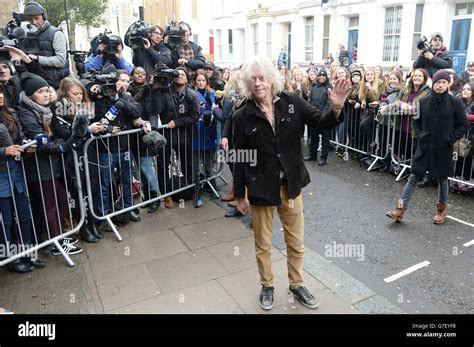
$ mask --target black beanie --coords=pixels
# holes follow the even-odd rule
[[[29,72],[25,72],[20,75],[21,81],[21,85],[27,96],[31,96],[32,95],[38,90],[44,87],[49,86],[47,82],[41,77],[35,74]]]

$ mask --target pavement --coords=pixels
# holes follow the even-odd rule
[[[289,295],[287,289],[288,285],[285,250],[274,247],[272,256],[275,276],[275,307],[270,312],[264,311],[259,307],[258,299],[261,288],[255,258],[252,230],[247,216],[240,219],[223,217],[227,207],[224,203],[206,196],[202,208],[192,208],[191,202],[173,209],[166,209],[163,204],[155,215],[141,211],[142,222],[129,224],[119,229],[124,242],[118,242],[113,233],[104,233],[105,238],[96,244],[82,244],[85,252],[71,257],[76,265],[70,268],[63,258],[50,256],[41,253],[40,258],[47,262],[47,267],[24,275],[10,273],[4,268],[0,268],[0,306],[19,314],[47,313],[52,314],[140,314],[236,314],[240,313],[263,314],[344,314],[377,313],[402,313],[404,312],[309,248],[306,248],[304,268],[305,285],[319,301],[319,308],[315,310],[307,309]],[[222,186],[222,195],[230,186]]]

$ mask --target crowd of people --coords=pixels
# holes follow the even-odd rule
[[[164,29],[157,25],[151,26],[142,46],[133,48],[133,62],[124,60],[122,38],[112,35],[106,41],[95,40],[85,63],[86,73],[80,78],[73,77],[69,68],[66,40],[63,33],[49,24],[45,9],[33,2],[26,5],[24,13],[31,25],[37,27],[41,50],[39,54],[27,54],[15,47],[5,46],[12,61],[0,61],[0,123],[5,129],[0,146],[0,210],[2,215],[0,244],[32,245],[56,237],[72,229],[83,215],[86,220],[79,229],[80,240],[90,243],[99,242],[109,225],[100,218],[121,209],[127,209],[113,220],[118,224],[140,221],[139,210],[131,208],[139,201],[150,201],[145,207],[153,214],[160,208],[162,194],[166,208],[173,208],[176,200],[193,200],[196,208],[204,203],[194,188],[174,194],[174,190],[205,180],[215,188],[216,153],[220,148],[226,151],[255,149],[259,152],[258,164],[251,168],[242,163],[227,162],[234,178],[233,189],[221,199],[234,208],[225,215],[235,217],[247,213],[250,202],[262,288],[260,300],[262,308],[270,309],[273,305],[271,262],[271,226],[273,206],[279,206],[279,213],[284,216],[285,232],[294,233],[288,244],[290,290],[306,307],[315,308],[318,304],[302,284],[303,230],[301,188],[310,182],[302,157],[301,140],[307,132],[309,155],[303,158],[326,166],[334,138],[337,142],[336,154],[341,158],[353,149],[353,158],[361,160],[383,151],[390,139],[384,134],[397,109],[402,111],[393,126],[399,160],[413,159],[415,166],[400,204],[387,215],[400,221],[416,184],[423,185],[430,175],[439,180],[440,196],[436,224],[443,223],[446,212],[447,178],[452,172],[468,181],[472,179],[472,151],[466,154],[462,165],[449,170],[447,154],[468,129],[461,115],[474,114],[474,65],[471,61],[462,77],[452,71],[452,57],[445,47],[441,33],[432,34],[430,51],[419,51],[419,57],[408,72],[397,66],[385,73],[381,66],[367,67],[358,62],[347,67],[348,55],[341,44],[338,62],[329,60],[320,68],[313,66],[304,71],[295,66],[288,70],[286,52],[281,51],[278,68],[259,58],[238,69],[219,68],[204,58],[201,47],[190,40],[192,29],[185,21],[178,23],[183,38],[177,46],[166,43]],[[456,109],[455,126],[432,129],[422,116],[441,106],[447,117]],[[8,264],[11,271],[25,273],[47,265],[31,255]],[[59,250],[54,246],[48,250],[52,255],[81,253],[77,237],[61,237]],[[420,160],[437,154],[420,154],[434,136],[443,140],[440,146],[446,154],[438,163]],[[167,144],[158,148],[145,140],[153,133],[160,133]],[[75,124],[86,113],[88,120],[87,129],[79,135]],[[87,156],[88,176],[74,159],[74,152],[81,158]],[[114,81],[106,84],[96,78],[97,73]],[[172,68],[171,72],[156,71],[159,64]],[[389,158],[381,169],[388,171],[391,164]],[[288,200],[296,201],[297,208],[287,206]],[[296,107],[297,116],[288,110],[290,106]],[[84,196],[84,204],[78,204],[79,196]]]

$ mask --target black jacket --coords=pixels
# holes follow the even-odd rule
[[[312,86],[308,100],[308,102],[322,111],[326,110],[330,105],[328,97],[329,84],[326,80],[326,82],[321,84],[322,83],[317,82],[313,83]]]
[[[66,142],[61,139],[56,139],[52,138],[50,143],[38,147],[35,154],[24,154],[24,162],[27,180],[30,182],[35,182],[49,180],[60,177],[61,171],[59,152],[59,146],[66,147]],[[22,102],[21,102],[18,109],[18,118],[21,124],[26,139],[33,140],[37,134],[46,133],[46,130],[36,111],[32,110],[29,106]]]
[[[285,173],[290,198],[294,199],[301,193],[301,189],[310,183],[310,177],[303,160],[301,148],[301,129],[304,124],[315,127],[329,130],[340,124],[333,115],[331,110],[323,114],[320,110],[309,104],[295,93],[282,92],[275,104],[275,134],[268,120],[252,99],[235,112],[234,119],[233,141],[234,149],[257,150],[256,165],[251,167],[252,163],[234,163],[234,197],[239,198],[245,197],[245,187],[248,187],[248,196],[251,204],[270,206],[276,206],[281,204],[280,193],[280,171]],[[343,115],[338,119],[342,121]]]
[[[427,170],[432,177],[444,178],[453,175],[453,144],[463,136],[467,131],[469,126],[462,101],[446,92],[440,96],[432,90],[430,95],[425,97],[420,100],[420,115],[414,122],[414,126],[418,143],[414,157],[411,172],[419,176],[424,176]]]
[[[199,104],[196,93],[191,89],[187,87],[185,89],[182,97],[178,97],[173,86],[171,86],[170,90],[152,90],[152,109],[160,115],[161,123],[164,125],[173,120],[176,126],[176,129],[172,131],[165,131],[164,133],[168,140],[175,147],[178,143],[178,139],[180,144],[184,144],[187,140],[187,145],[191,145],[192,141],[192,132],[193,126],[200,118]],[[169,136],[173,133],[172,140]]]
[[[422,68],[426,70],[431,78],[438,70],[452,68],[453,62],[453,57],[449,51],[445,49],[445,50],[436,57],[436,53],[433,53],[435,56],[430,60],[422,56],[418,56],[414,63],[413,67],[414,69],[418,68]]]
[[[144,68],[148,78],[153,71],[156,63],[161,62],[166,65],[170,67],[172,62],[171,55],[171,51],[163,42],[147,49],[143,48],[133,50],[133,56],[132,61],[135,67],[140,66]]]
[[[190,61],[186,65],[187,68],[193,71],[204,67],[205,62],[205,58],[203,54],[202,53],[202,48],[198,45],[195,43],[190,41],[189,44],[194,53],[194,59]],[[172,51],[171,57],[172,59],[172,68],[176,68],[179,67],[178,61],[179,59],[179,47]]]
[[[136,119],[140,118],[141,112],[141,107],[133,98],[129,93],[124,92],[120,94],[119,98],[125,102],[125,108],[121,110],[117,117],[109,123],[109,132],[113,126],[120,127],[122,131],[136,129],[132,122]],[[112,137],[107,141],[99,141],[99,149],[101,153],[111,152],[113,153],[126,151],[134,148],[136,144],[136,136],[115,136],[117,137]],[[95,101],[95,118],[90,122],[97,122],[101,121],[109,110],[117,102],[109,97],[104,97]]]

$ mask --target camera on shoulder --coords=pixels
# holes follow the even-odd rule
[[[426,52],[430,51],[431,47],[431,45],[428,40],[426,36],[421,36],[419,40],[416,43],[417,50],[418,49],[424,51],[422,52]]]
[[[144,39],[148,39],[148,37],[150,30],[150,26],[145,22],[140,20],[131,24],[127,31],[125,35],[125,39],[124,41],[126,45],[134,50],[137,49],[144,48]]]
[[[153,73],[152,71],[153,80],[153,84],[152,89],[168,89],[173,82],[174,78],[179,76],[179,72],[174,69],[169,68],[169,67],[161,62],[158,62],[155,66]]]
[[[94,85],[98,85],[98,89],[95,95],[106,96],[113,96],[117,94],[116,83],[119,78],[116,71],[107,72],[109,63],[100,70],[95,69],[89,70],[83,75],[83,79],[90,81]]]

